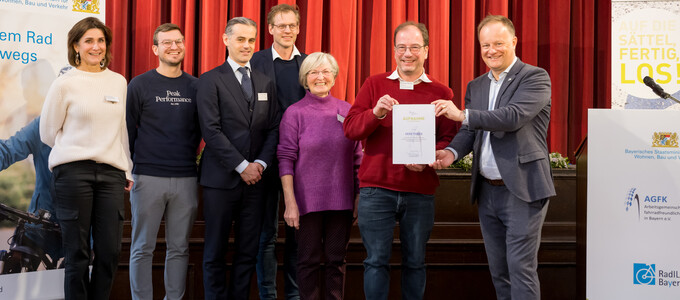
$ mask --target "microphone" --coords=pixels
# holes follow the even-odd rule
[[[661,86],[658,85],[651,77],[647,76],[645,76],[643,80],[644,84],[650,87],[655,94],[664,99],[667,99],[671,97],[670,94],[666,93]]]
[[[670,99],[678,103],[680,103],[680,101],[664,91],[662,87],[657,84],[651,77],[647,76],[643,77],[643,82],[649,87],[650,87],[655,94],[664,99]]]

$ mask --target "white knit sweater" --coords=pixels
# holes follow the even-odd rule
[[[91,160],[101,163],[105,163],[126,172],[126,179],[131,180],[132,163],[130,155],[125,118],[126,110],[126,98],[127,82],[123,76],[107,69],[101,72],[87,72],[76,69],[72,69],[55,80],[48,91],[42,111],[40,123],[40,132],[41,140],[52,148],[49,158],[49,166],[50,170],[59,165],[80,160]]]

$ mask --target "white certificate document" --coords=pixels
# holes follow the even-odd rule
[[[435,105],[431,104],[402,104],[393,106],[393,164],[429,164],[435,161],[436,140],[435,121]]]

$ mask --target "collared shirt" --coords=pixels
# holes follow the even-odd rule
[[[420,77],[416,79],[412,84],[416,85],[422,82],[430,83],[432,82],[427,76],[424,71]],[[393,80],[398,80],[401,82],[409,82],[401,78],[397,70],[395,69],[393,73],[392,73],[386,78]]]
[[[282,58],[274,48],[272,45],[271,49],[272,53],[272,58],[274,62],[277,58],[283,60],[286,60]],[[289,60],[295,59],[293,58],[296,56],[301,56],[301,54],[295,45],[293,45],[293,51]]]
[[[240,84],[242,83],[243,74],[239,71],[238,72],[238,68],[243,67],[245,67],[250,77],[252,78],[251,71],[250,61],[249,61],[243,66],[237,63],[229,57],[228,56],[227,61],[232,69],[237,79]]]
[[[235,75],[240,84],[242,83],[243,74],[237,69],[241,67],[245,67],[252,79],[251,67],[250,66],[250,62],[248,61],[245,66],[241,66],[229,57],[228,56],[227,60]],[[235,169],[239,174],[243,172],[247,167],[249,163],[245,158]],[[263,166],[263,170],[267,168],[267,164],[263,161],[257,158],[254,162],[261,164]]]
[[[484,131],[483,136],[483,140],[481,148],[480,165],[480,173],[485,177],[489,179],[502,179],[495,159],[490,141],[490,131]],[[488,109],[489,111],[494,110],[498,93],[507,75],[517,60],[516,56],[512,63],[499,75],[499,79],[497,81],[490,70],[488,76],[490,80],[489,91],[489,100]]]

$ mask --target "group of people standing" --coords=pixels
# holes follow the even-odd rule
[[[52,150],[48,161],[54,177],[56,215],[62,228],[66,299],[108,299],[121,246],[125,190],[130,191],[132,218],[132,240],[130,258],[130,283],[133,299],[152,299],[151,262],[161,221],[165,215],[165,285],[166,299],[181,299],[184,295],[188,258],[188,245],[198,205],[198,185],[202,185],[205,226],[203,269],[205,299],[248,299],[252,274],[256,271],[261,299],[276,299],[277,262],[273,251],[278,227],[279,196],[285,202],[286,246],[284,262],[286,299],[343,299],[345,281],[345,258],[352,222],[357,221],[368,257],[364,260],[364,292],[367,299],[387,299],[389,292],[389,264],[394,228],[398,222],[402,252],[401,289],[403,299],[422,299],[426,286],[425,250],[434,222],[434,194],[439,182],[435,169],[444,168],[473,150],[471,202],[477,202],[490,269],[499,299],[540,299],[540,288],[536,271],[541,229],[549,198],[555,194],[549,165],[546,137],[550,113],[550,80],[545,70],[522,63],[515,55],[517,40],[512,22],[503,16],[487,16],[477,28],[483,59],[491,71],[468,83],[464,111],[454,105],[452,90],[424,73],[424,62],[428,56],[429,34],[423,23],[405,22],[394,30],[394,57],[397,67],[393,72],[373,75],[364,82],[353,106],[329,94],[340,69],[332,55],[319,52],[306,55],[294,47],[301,23],[297,8],[284,4],[274,6],[266,19],[273,46],[255,53],[257,23],[241,16],[228,20],[222,39],[229,53],[226,62],[196,78],[181,70],[186,44],[178,25],[162,24],[154,33],[152,51],[159,57],[158,67],[132,79],[127,86],[125,78],[107,68],[110,62],[111,31],[96,18],[86,18],[75,24],[68,35],[68,60],[75,68],[56,79],[47,95],[40,119],[40,137]],[[396,165],[392,163],[392,109],[395,104],[435,104],[437,160],[429,165]],[[228,270],[225,256],[232,228],[234,233],[233,262]],[[196,158],[201,137],[206,142],[197,169]],[[87,267],[93,257],[91,278]],[[456,135],[456,122],[463,124]],[[322,265],[326,276],[320,279]]]

